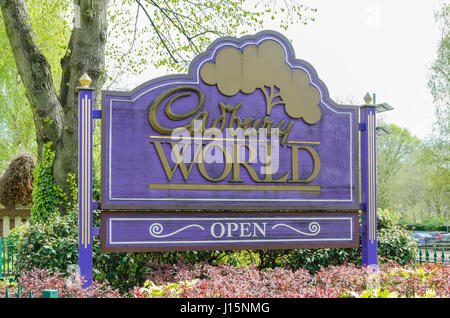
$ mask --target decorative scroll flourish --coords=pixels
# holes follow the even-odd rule
[[[196,224],[189,225],[177,230],[177,231],[167,234],[161,235],[164,229],[162,225],[159,223],[154,223],[150,225],[149,230],[150,235],[157,238],[163,238],[172,236],[182,231],[188,229],[186,228],[196,227],[201,228],[199,229],[203,230],[205,229],[201,226]]]
[[[274,229],[280,226],[283,226],[288,228],[300,234],[301,234],[309,236],[313,236],[318,235],[321,229],[320,226],[317,222],[311,222],[308,227],[308,228],[311,233],[306,233],[295,228],[289,225],[285,224],[277,224],[272,227],[272,229]]]

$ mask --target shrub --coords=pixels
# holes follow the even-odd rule
[[[64,197],[63,191],[55,184],[53,176],[53,166],[55,155],[55,153],[52,149],[52,142],[47,142],[42,149],[42,155],[34,171],[34,187],[32,195],[33,199],[33,205],[31,211],[31,218],[32,222],[42,221],[46,221],[54,214],[58,214],[58,210],[63,201],[68,199]]]
[[[34,268],[28,271],[23,271],[15,283],[9,283],[9,292],[11,297],[16,297],[17,287],[21,287],[21,297],[28,297],[30,288],[34,297],[41,297],[43,289],[57,289],[59,297],[98,297],[116,298],[125,296],[135,298],[163,297],[168,298],[176,297],[201,298],[205,297],[236,298],[309,297],[318,298],[359,297],[363,298],[372,297],[382,298],[411,297],[450,297],[450,264],[429,264],[402,266],[394,262],[385,260],[376,272],[350,264],[338,266],[323,267],[312,276],[309,271],[302,269],[294,271],[280,267],[260,271],[256,266],[240,267],[224,264],[213,266],[206,264],[153,265],[145,283],[142,287],[136,286],[122,294],[105,282],[101,283],[94,280],[93,285],[86,290],[81,289],[81,278],[76,274],[67,276],[57,271]],[[6,284],[0,284],[0,297],[4,297]]]
[[[446,264],[422,264],[418,266],[403,266],[388,260],[386,263],[381,265],[379,275],[381,290],[385,290],[406,297],[423,297],[427,296],[436,297],[450,297],[450,265]]]
[[[182,290],[176,296],[192,298],[203,297],[218,297],[222,298],[235,297],[295,297],[308,295],[311,296],[316,293],[308,284],[311,278],[311,276],[308,271],[301,269],[294,272],[287,269],[279,268],[270,269],[266,271],[260,271],[256,266],[242,267],[238,267],[226,264],[222,264],[214,266],[205,263],[193,265],[180,263],[179,265],[162,265],[158,268],[153,268],[149,277],[162,286],[170,286],[170,282],[177,282]],[[136,288],[132,293],[134,297],[145,297],[148,295],[138,293],[143,291]],[[334,290],[327,292],[323,291],[324,294],[337,296]]]
[[[73,234],[77,232],[78,222],[75,213],[69,213],[67,216],[53,215],[49,217],[47,221],[38,220],[25,229],[17,245],[18,249],[15,266],[17,271],[16,275],[20,274],[23,270],[30,270],[34,267],[45,269],[51,269],[55,272],[66,272],[68,264],[78,264],[78,245],[77,235]]]
[[[15,264],[16,276],[20,274],[24,270],[29,271],[35,267],[49,270],[53,273],[59,272],[66,276],[69,275],[68,270],[68,266],[72,264],[78,264],[78,212],[73,210],[67,212],[65,216],[57,215],[52,215],[45,221],[42,220],[35,222],[24,229],[22,236],[18,243],[18,253]],[[145,254],[118,253],[102,253],[99,240],[95,238],[93,244],[93,269],[94,279],[98,281],[107,281],[115,288],[125,291],[134,286],[145,282],[145,276],[147,272],[147,258]]]
[[[301,268],[307,269],[314,273],[318,271],[322,267],[342,265],[348,263],[361,264],[361,255],[362,251],[361,246],[358,248],[339,248],[317,249],[308,249],[263,251],[259,251],[260,259],[260,268],[282,266],[287,266],[294,269]],[[395,225],[388,210],[379,209],[377,214],[378,246],[378,255],[404,265],[408,264],[414,261],[417,250],[417,242],[413,239],[410,231],[406,230],[404,226]]]
[[[382,257],[382,259],[388,259],[402,265],[406,265],[414,262],[418,249],[417,241],[412,238],[412,233],[403,226],[395,225],[388,210],[379,209],[377,214],[378,236],[378,255]]]
[[[35,267],[69,275],[67,271],[68,266],[78,263],[78,194],[77,179],[75,175],[68,175],[68,181],[71,191],[70,197],[61,197],[57,200],[41,200],[42,205],[35,210],[34,222],[21,230],[15,267],[17,276],[24,270],[28,271]],[[102,253],[99,239],[93,238],[93,271],[94,279],[98,281],[107,281],[115,288],[126,291],[136,285],[144,283],[148,267],[146,267],[148,255],[144,254],[120,253]],[[50,182],[49,176],[50,172],[48,162],[42,165],[38,170],[44,167],[45,183]],[[67,210],[65,215],[57,214],[57,204],[64,204]],[[100,221],[99,214],[94,212],[94,226],[98,226]],[[48,202],[52,207],[52,213],[45,213],[45,207]],[[51,145],[46,145],[47,155],[52,158]],[[55,191],[52,196],[59,196],[59,191]],[[36,196],[42,196],[45,192],[40,191]],[[44,187],[49,191],[49,187]]]
[[[450,297],[450,266],[433,264],[402,266],[394,262],[386,260],[380,266],[378,272],[374,272],[369,268],[362,268],[353,264],[348,264],[337,266],[321,267],[313,276],[307,270],[301,269],[294,271],[279,267],[267,270],[259,270],[256,266],[239,267],[223,264],[216,266],[204,264],[152,265],[152,269],[149,273],[147,284],[143,288],[136,287],[130,291],[131,297],[186,297],[190,298],[215,297],[225,298],[243,297],[247,298],[258,297],[311,297],[315,298],[358,297]]]
[[[82,289],[81,285],[83,281],[77,273],[73,273],[68,277],[58,271],[51,271],[48,269],[33,268],[29,271],[23,271],[17,280],[22,289],[23,293],[22,297],[28,297],[30,289],[33,298],[38,298],[42,296],[42,291],[45,289],[51,289],[58,290],[58,298],[65,298],[69,297],[78,298],[85,298],[89,297],[98,298],[119,298],[121,296],[118,290],[112,288],[105,282],[101,283],[94,281],[90,287],[86,289]]]
[[[345,264],[347,265],[337,266],[321,267],[320,270],[315,273],[314,280],[314,286],[324,289],[328,287],[333,287],[342,290],[350,291],[355,292],[360,292],[364,290],[368,287],[368,281],[370,273],[369,274],[370,269],[362,268],[353,264]]]

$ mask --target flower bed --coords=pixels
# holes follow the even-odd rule
[[[60,273],[50,274],[50,271],[35,268],[30,271],[24,271],[10,291],[10,296],[13,298],[19,284],[22,289],[23,297],[28,297],[30,289],[34,297],[41,297],[43,289],[57,289],[60,297],[101,297],[113,298],[126,297],[138,298],[157,297],[176,297],[199,298],[207,297],[230,298],[267,298],[278,297],[289,298],[298,297],[307,298],[376,297],[450,297],[450,265],[429,264],[402,266],[389,261],[380,265],[377,272],[351,264],[322,268],[312,276],[305,268],[294,271],[283,268],[260,270],[254,266],[238,267],[223,264],[215,266],[206,264],[188,265],[184,264],[174,265],[153,265],[145,285],[141,287],[137,286],[124,295],[109,286],[106,282],[102,283],[95,282],[87,291],[80,288],[80,279],[76,274],[66,278]],[[5,297],[5,289],[0,287],[0,297]]]
[[[131,291],[132,297],[205,297],[234,298],[243,297],[247,298],[258,297],[299,297],[328,298],[351,297],[450,297],[450,266],[433,264],[402,266],[392,262],[387,262],[379,266],[378,272],[351,264],[340,266],[330,266],[326,268],[322,268],[312,276],[307,270],[301,269],[294,272],[288,269],[278,268],[261,271],[254,267],[236,267],[229,265],[210,266],[206,264],[193,266],[183,265],[161,266],[152,270],[145,287],[141,288],[137,287]],[[173,281],[180,282],[173,285]]]

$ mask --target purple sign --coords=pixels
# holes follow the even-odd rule
[[[271,215],[265,213],[245,216],[232,214],[206,215],[180,213],[176,215],[155,214],[142,212],[136,213],[104,212],[102,217],[102,247],[105,252],[124,251],[159,251],[182,250],[231,249],[306,248],[325,247],[357,247],[359,242],[358,230],[359,226],[358,216],[356,212],[346,212],[335,213],[323,212],[320,216],[316,214],[294,213]]]
[[[148,82],[130,92],[103,92],[102,124],[102,209],[187,210],[359,210],[358,177],[358,107],[338,105],[330,99],[327,89],[310,64],[296,58],[291,44],[280,34],[268,31],[241,38],[222,38],[212,43],[205,52],[194,59],[187,74],[162,77]],[[190,228],[188,233],[198,229]]]

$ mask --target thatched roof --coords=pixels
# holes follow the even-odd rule
[[[28,204],[32,202],[33,178],[33,171],[35,167],[36,158],[30,153],[26,152],[20,154],[11,160],[10,164],[4,173],[0,178],[0,203],[6,207],[13,207],[18,204]]]

